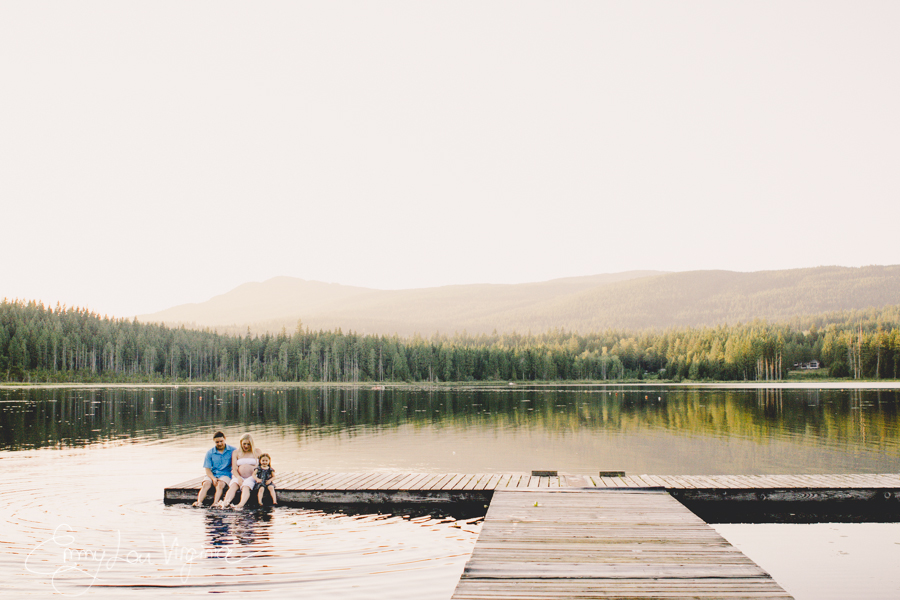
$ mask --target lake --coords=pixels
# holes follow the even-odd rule
[[[768,389],[674,386],[499,386],[412,388],[271,386],[0,388],[0,460],[5,475],[0,500],[4,516],[0,588],[20,596],[48,597],[55,594],[98,596],[239,593],[241,598],[284,596],[363,598],[449,598],[478,535],[480,520],[453,515],[343,514],[283,507],[238,513],[162,505],[162,488],[202,474],[201,459],[219,428],[233,445],[245,431],[271,456],[276,471],[349,471],[506,472],[538,469],[582,473],[610,470],[657,474],[876,473],[900,471],[900,396],[897,389]],[[719,531],[770,572],[795,598],[895,598],[900,596],[900,579],[891,566],[900,561],[900,530],[897,524],[821,524],[813,525],[716,525]]]

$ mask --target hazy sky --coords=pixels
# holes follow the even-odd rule
[[[747,271],[828,265],[900,264],[900,1],[650,2],[488,2],[184,2],[170,2],[0,2],[0,297],[59,301],[122,317],[207,299],[243,283],[280,275],[381,288],[400,288],[483,282],[510,283],[638,269],[672,270],[721,269]]]

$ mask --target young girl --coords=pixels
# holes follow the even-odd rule
[[[259,456],[259,465],[255,471],[255,475],[259,482],[258,503],[262,505],[265,489],[269,490],[273,504],[278,504],[277,500],[275,488],[273,481],[275,476],[273,467],[271,469],[271,458],[268,453],[264,453]]]

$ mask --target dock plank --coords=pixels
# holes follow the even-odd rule
[[[495,485],[493,489],[495,490],[509,487],[511,481],[515,475],[509,474],[504,474]]]
[[[639,488],[648,487],[648,484],[642,480],[639,476],[630,476],[626,475],[625,477],[621,478],[626,487]]]
[[[318,472],[320,473],[315,473],[310,476],[306,478],[301,482],[304,488],[311,488],[321,482],[334,476],[334,473],[330,472]]]
[[[372,473],[357,473],[352,479],[348,480],[345,484],[347,489],[355,490],[360,488],[369,482],[374,478],[378,476],[378,474]]]
[[[619,477],[604,477],[566,473],[553,477],[535,476],[519,473],[444,473],[394,473],[374,472],[360,473],[310,472],[278,472],[277,476],[280,488],[303,489],[379,489],[400,475],[400,479],[385,489],[436,490],[553,489],[578,488],[635,489],[651,487],[661,487],[672,490],[743,489],[747,490],[800,489],[820,490],[861,489],[900,489],[900,474],[825,474],[681,476],[644,474]],[[199,476],[168,487],[167,489],[198,490],[204,478]]]
[[[738,478],[734,476],[726,475],[719,475],[721,476],[716,476],[716,480],[722,482],[723,487],[730,489],[740,489],[742,486]]]
[[[474,474],[462,474],[457,478],[449,483],[442,489],[451,490],[464,489],[465,487],[475,476]]]
[[[454,478],[455,474],[442,474],[430,481],[428,486],[421,488],[423,489],[430,490],[441,489],[442,486]]]
[[[329,476],[310,486],[310,489],[317,489],[319,490],[328,489],[330,485],[334,482],[343,479],[348,475],[345,473],[333,473]]]
[[[402,481],[397,484],[396,489],[403,490],[408,490],[419,480],[425,476],[425,474],[417,473],[413,473],[407,475]]]
[[[346,473],[333,473],[329,476],[324,478],[313,484],[308,487],[311,489],[322,490],[329,489],[334,482],[344,479],[350,475]]]
[[[655,475],[643,474],[645,475],[641,475],[642,479],[649,482],[652,487],[665,487],[665,482],[659,477]]]
[[[421,490],[430,489],[430,486],[434,484],[435,480],[441,477],[443,475],[429,473],[426,477],[422,478],[411,486],[410,487],[411,490]]]
[[[455,489],[455,486],[466,477],[466,474],[457,474],[459,473],[453,475],[450,479],[444,482],[439,489],[442,490],[448,490]]]
[[[476,546],[454,593],[453,600],[626,597],[631,598],[791,598],[787,593],[762,569],[664,491],[646,490],[541,488],[537,490],[504,490],[495,492]]]
[[[488,489],[493,490],[497,483],[503,475],[497,474],[491,474],[491,475],[479,483],[474,489],[479,490],[483,490]]]
[[[391,478],[382,484],[379,489],[389,491],[395,491],[399,489],[397,485],[406,478],[408,474],[404,473],[395,473],[392,478]]]
[[[521,474],[510,474],[508,478],[504,478],[501,482],[501,486],[495,489],[500,489],[501,487],[504,489],[517,488],[522,476]]]
[[[364,487],[364,489],[369,490],[376,490],[385,489],[386,484],[392,480],[396,477],[396,473],[383,473],[381,476],[374,479],[367,483]]]
[[[532,476],[528,473],[398,473],[374,472],[344,473],[304,471],[296,472],[278,472],[275,484],[285,494],[285,502],[332,504],[364,502],[401,503],[468,502],[487,504],[495,491],[522,490],[536,492],[573,489],[620,491],[631,489],[664,488],[684,502],[704,502],[711,506],[716,502],[744,503],[769,501],[778,514],[788,515],[790,502],[815,502],[826,510],[834,510],[837,502],[850,502],[840,506],[863,518],[895,518],[900,511],[900,474],[890,473],[866,474],[806,474],[686,476],[645,474],[616,477],[601,477],[597,475],[563,473],[553,477]],[[165,503],[192,503],[196,498],[204,476],[198,476],[164,489]]]
[[[325,489],[330,490],[344,490],[355,489],[353,482],[358,481],[360,473],[350,473],[342,473],[340,477],[336,478],[329,482],[327,484]]]
[[[474,476],[464,485],[462,489],[467,490],[476,489],[477,485],[481,482],[482,479],[490,476],[483,473],[479,473]]]

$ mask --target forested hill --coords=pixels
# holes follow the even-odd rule
[[[900,265],[855,268],[827,267],[761,272],[701,271],[670,273],[640,271],[512,285],[464,285],[408,290],[377,290],[280,277],[261,283],[247,284],[204,303],[180,306],[158,313],[138,316],[139,321],[214,328],[223,333],[246,333],[248,326],[254,333],[293,331],[299,319],[311,329],[355,331],[366,334],[401,335],[465,332],[472,334],[542,332],[558,328],[583,334],[611,329],[643,330],[745,323],[760,319],[771,322],[788,320],[804,315],[882,307],[900,302]]]
[[[508,334],[413,337],[362,335],[352,332],[301,329],[272,335],[232,335],[101,317],[86,310],[61,307],[51,309],[35,302],[0,300],[0,381],[63,382],[209,381],[232,382],[279,381],[346,382],[382,381],[615,380],[629,379],[754,380],[783,379],[794,364],[818,361],[832,377],[893,378],[900,376],[900,306],[811,316],[780,324],[755,323],[724,327],[636,332],[610,330],[583,335],[557,330],[535,335]]]

